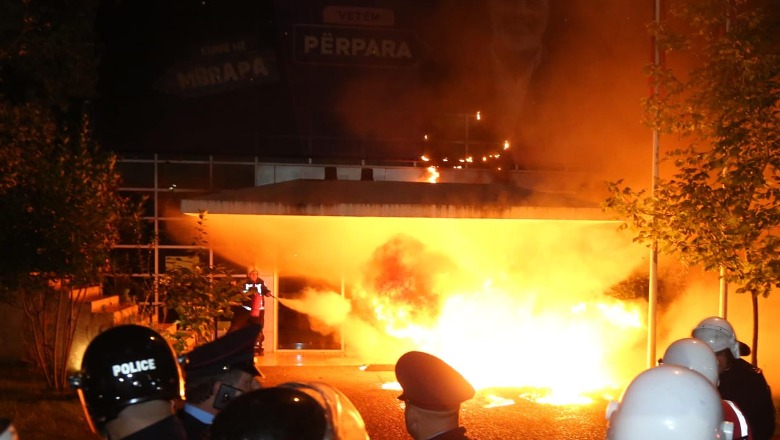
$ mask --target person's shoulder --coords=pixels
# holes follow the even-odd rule
[[[205,439],[209,428],[209,425],[201,421],[183,409],[181,409],[176,414],[180,421],[186,433],[189,440]]]
[[[749,386],[750,389],[767,388],[768,384],[761,368],[757,367],[742,359],[738,359],[729,370],[728,370],[721,375],[721,383],[729,383],[733,386],[737,384],[742,384],[742,386]]]
[[[740,358],[736,360],[735,365],[738,369],[750,375],[763,376],[762,369],[750,363],[745,360]]]
[[[188,440],[187,434],[181,421],[176,415],[173,414],[155,423],[124,438],[126,440]]]

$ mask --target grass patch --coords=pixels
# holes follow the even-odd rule
[[[74,440],[96,440],[102,438],[90,432],[76,392],[68,389],[60,394],[49,390],[43,377],[36,373],[32,366],[21,363],[0,363],[0,417],[6,417],[11,419],[19,434],[21,440],[53,439]]]

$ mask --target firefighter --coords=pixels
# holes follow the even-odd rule
[[[180,420],[174,415],[173,404],[183,399],[183,382],[181,370],[172,347],[160,334],[147,327],[136,325],[121,325],[107,329],[99,334],[90,342],[83,355],[80,372],[70,378],[70,385],[76,388],[91,430],[110,440],[129,440],[186,439],[186,434]]]
[[[467,439],[466,428],[459,426],[459,413],[461,403],[472,398],[475,393],[473,386],[456,370],[439,358],[424,352],[412,351],[406,353],[399,358],[395,366],[396,377],[403,390],[398,399],[405,403],[404,415],[407,432],[416,440],[435,439],[439,440],[454,439]]]
[[[644,371],[635,377],[623,393],[620,402],[611,401],[608,406],[606,415],[608,420],[607,440],[732,440],[733,424],[724,420],[720,396],[712,384],[702,375],[687,368],[674,365],[660,365]]]
[[[252,324],[195,348],[184,356],[185,390],[186,401],[183,407],[177,414],[183,423],[189,440],[205,440],[215,415],[221,411],[229,402],[240,394],[261,388],[258,379],[261,375],[254,363],[254,345],[261,327],[256,324]]]
[[[661,362],[666,365],[676,365],[688,368],[703,375],[717,388],[719,381],[718,362],[714,353],[706,343],[694,338],[683,338],[672,343],[665,352]],[[722,400],[722,404],[725,420],[734,424],[734,440],[752,440],[753,438],[745,416],[735,403],[727,400]]]
[[[266,286],[264,281],[260,278],[258,269],[254,266],[250,266],[247,271],[247,277],[243,284],[243,292],[247,294],[247,298],[241,306],[234,308],[234,315],[227,333],[233,332],[250,324],[260,324],[260,329],[254,349],[256,355],[262,356],[264,353],[263,343],[265,338],[263,332],[265,312],[265,305],[266,298],[273,296],[270,289]]]
[[[742,352],[740,343],[731,324],[725,319],[713,316],[704,319],[693,329],[692,336],[707,343],[715,354],[718,361],[719,377],[718,389],[723,399],[732,401],[741,409],[747,419],[754,440],[771,440],[775,430],[775,409],[770,388],[761,369],[740,358]]]
[[[211,440],[369,440],[362,417],[353,404],[343,393],[331,386],[320,382],[302,383],[290,382],[271,388],[264,388],[240,395],[215,417],[211,430]]]

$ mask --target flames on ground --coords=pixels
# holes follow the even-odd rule
[[[327,333],[340,329],[348,353],[368,363],[392,364],[407,350],[423,350],[437,355],[458,369],[476,388],[517,387],[528,391],[522,397],[550,403],[580,403],[608,392],[613,399],[645,363],[645,302],[620,301],[603,293],[629,275],[641,261],[645,251],[617,232],[615,224],[559,221],[547,222],[433,219],[404,219],[262,218],[215,215],[208,220],[215,247],[230,255],[249,253],[239,261],[261,264],[274,253],[281,277],[287,273],[323,277],[335,273],[344,275],[344,292],[307,290],[299,300],[280,300],[282,304],[307,315],[316,331]],[[266,250],[262,254],[250,251],[253,246]],[[490,405],[507,404],[497,397]],[[342,269],[334,272],[334,263]]]
[[[436,354],[454,366],[478,389],[497,387],[527,387],[524,397],[546,403],[588,403],[592,396],[607,392],[614,398],[621,388],[621,365],[615,358],[645,335],[644,308],[639,304],[627,303],[604,296],[578,291],[578,279],[571,278],[572,287],[566,292],[549,291],[539,286],[525,287],[512,280],[497,281],[487,278],[478,283],[462,280],[455,265],[444,256],[427,252],[421,243],[404,236],[397,236],[376,250],[366,269],[363,280],[354,288],[351,302],[334,293],[313,292],[297,304],[283,303],[331,325],[349,318],[344,304],[349,303],[354,315],[374,328],[384,342],[378,346],[382,348],[403,346]],[[507,404],[496,396],[490,396],[490,405]],[[330,296],[333,300],[330,307],[323,307],[322,298]],[[348,341],[353,339],[347,329],[344,336]],[[392,362],[402,350],[385,361]]]

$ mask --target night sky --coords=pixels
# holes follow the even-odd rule
[[[104,2],[97,21],[102,50],[96,130],[105,147],[120,151],[254,155],[271,160],[282,157],[403,160],[417,158],[424,153],[438,157],[462,156],[466,121],[480,110],[481,121],[468,120],[470,154],[488,154],[510,140],[512,163],[522,168],[607,168],[635,159],[649,144],[649,131],[641,125],[640,99],[649,91],[642,67],[650,61],[650,40],[645,26],[652,18],[652,2],[627,2],[620,0],[536,0],[515,1],[433,0],[223,0],[217,1],[115,0]],[[498,79],[493,41],[499,29],[488,6],[545,8],[541,49],[529,57],[511,61],[509,81]],[[539,28],[540,24],[507,10],[500,14],[509,33]]]

